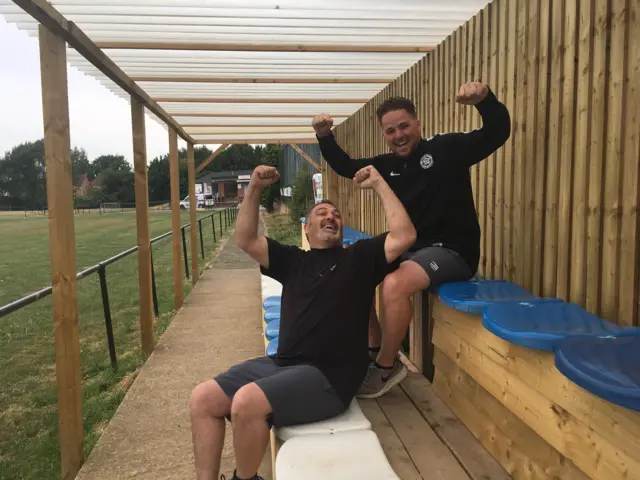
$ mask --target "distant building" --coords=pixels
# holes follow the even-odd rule
[[[201,176],[196,178],[195,185],[196,194],[212,195],[216,202],[227,201],[239,201],[243,199],[246,193],[246,189],[249,182],[252,170],[210,172]]]
[[[90,191],[95,188],[100,188],[100,183],[97,178],[92,181],[89,180],[87,175],[85,174],[82,179],[79,185],[73,186],[76,197],[83,198],[87,197]]]

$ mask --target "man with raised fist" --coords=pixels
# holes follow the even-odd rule
[[[439,134],[427,139],[422,138],[421,124],[412,101],[406,98],[391,98],[383,102],[376,111],[383,137],[391,152],[370,158],[352,159],[337,143],[332,133],[333,120],[330,115],[323,114],[315,117],[312,122],[323,156],[332,169],[340,176],[351,178],[363,167],[371,165],[377,169],[403,204],[411,218],[417,231],[417,240],[396,264],[396,269],[385,278],[382,287],[382,296],[385,313],[385,327],[381,330],[374,309],[371,314],[369,332],[370,357],[373,365],[358,394],[361,398],[375,398],[385,393],[406,376],[406,368],[396,357],[406,334],[412,315],[411,295],[446,282],[469,280],[475,273],[479,264],[481,234],[474,203],[469,168],[493,153],[508,140],[511,129],[509,112],[485,84],[472,81],[461,86],[455,98],[457,103],[475,106],[482,118],[482,127],[471,132]]]
[[[370,365],[367,349],[367,333],[370,310],[377,286],[388,272],[390,266],[416,239],[415,229],[404,207],[374,167],[368,165],[353,174],[354,184],[359,188],[373,190],[381,200],[389,227],[388,232],[356,243],[348,248],[342,248],[343,227],[340,212],[331,202],[322,201],[311,208],[306,217],[305,231],[311,248],[308,252],[296,246],[286,245],[258,234],[259,207],[261,190],[277,181],[280,175],[274,167],[260,166],[254,170],[236,222],[236,244],[260,265],[262,273],[283,284],[278,349],[275,357],[262,356],[236,365],[199,385],[193,390],[190,406],[197,478],[203,480],[217,478],[225,432],[225,417],[233,426],[236,467],[233,478],[259,480],[257,470],[268,444],[270,426],[280,427],[320,421],[338,415],[346,410],[366,376]]]

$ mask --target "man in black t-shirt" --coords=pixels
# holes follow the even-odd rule
[[[233,479],[258,479],[257,470],[269,440],[269,428],[315,422],[336,416],[346,410],[367,374],[369,362],[367,337],[369,314],[377,286],[389,271],[390,265],[416,240],[416,231],[404,207],[374,167],[367,166],[354,174],[354,182],[357,187],[374,190],[382,202],[390,231],[372,238],[360,241],[347,248],[342,247],[343,226],[339,210],[331,202],[323,201],[313,206],[306,218],[305,230],[310,246],[310,251],[286,245],[258,234],[260,190],[278,180],[279,174],[274,167],[258,166],[253,173],[236,224],[236,244],[260,264],[262,273],[283,283],[278,349],[276,357],[260,357],[239,364],[194,389],[190,403],[197,479],[215,479],[218,473],[225,429],[224,417],[231,420],[234,432],[234,446],[237,466]]]
[[[413,102],[405,98],[391,98],[382,103],[376,112],[384,139],[392,153],[371,158],[351,159],[337,143],[331,131],[333,120],[329,115],[319,115],[312,120],[324,159],[338,175],[350,178],[364,166],[373,165],[387,182],[406,208],[417,230],[417,241],[396,265],[397,269],[384,280],[381,290],[385,314],[382,332],[373,308],[368,331],[372,366],[357,396],[363,398],[374,398],[382,395],[406,375],[406,369],[396,357],[406,335],[412,315],[411,297],[415,293],[446,282],[469,280],[477,270],[480,252],[480,229],[475,208],[469,170],[471,166],[483,160],[503,145],[510,136],[510,117],[507,109],[484,84],[473,82],[460,86],[455,102],[466,105],[474,105],[482,117],[483,127],[472,132],[440,134],[428,139],[422,139],[421,127]]]

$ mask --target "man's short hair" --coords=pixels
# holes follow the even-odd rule
[[[326,204],[330,205],[339,210],[337,206],[331,201],[327,199],[324,199],[319,202],[311,206],[308,211],[305,217],[305,223],[308,224],[311,214],[316,207],[321,204]]]
[[[416,109],[414,103],[409,99],[405,97],[393,97],[384,101],[378,108],[376,112],[377,116],[379,122],[381,122],[383,116],[388,113],[392,111],[400,110],[404,110],[412,116],[417,117]]]

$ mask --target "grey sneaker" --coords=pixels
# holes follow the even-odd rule
[[[359,398],[377,398],[383,395],[392,388],[397,385],[407,376],[408,370],[404,364],[400,361],[396,360],[391,370],[381,370],[373,363],[370,364],[367,374],[356,396]]]

